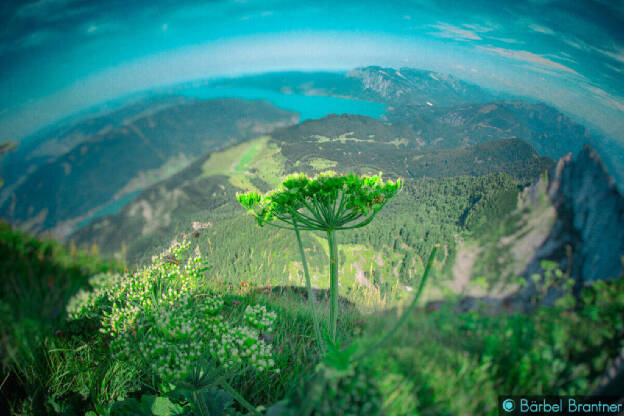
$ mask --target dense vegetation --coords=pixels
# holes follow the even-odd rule
[[[67,251],[51,240],[38,240],[4,225],[0,235],[3,281],[2,306],[2,364],[6,374],[0,390],[3,406],[15,414],[166,415],[252,414],[256,415],[345,414],[497,414],[496,398],[499,392],[569,394],[590,392],[619,348],[624,326],[621,319],[623,279],[598,283],[572,295],[567,275],[545,261],[543,273],[527,280],[534,289],[528,314],[506,307],[493,308],[487,298],[467,310],[450,288],[456,283],[455,258],[466,243],[480,246],[468,277],[487,286],[524,285],[513,273],[510,248],[499,244],[511,234],[523,235],[525,223],[538,211],[547,211],[549,204],[517,207],[521,188],[553,164],[519,139],[496,140],[458,149],[425,150],[412,129],[354,116],[332,116],[274,132],[198,159],[187,168],[143,192],[117,215],[97,219],[73,240],[81,244],[96,241],[88,256],[71,244]],[[309,216],[300,221],[302,236],[285,230],[261,230],[236,202],[235,194],[244,188],[255,202],[243,205],[255,212],[256,196],[276,186],[283,174],[297,169],[310,175],[339,166],[342,173],[376,173],[382,169],[391,177],[405,176],[402,192],[367,196],[385,206],[365,228],[340,230],[337,243]],[[539,306],[555,282],[564,295],[553,306]],[[430,271],[424,295],[443,299],[434,303],[415,303]],[[98,251],[117,254],[118,263],[98,260]],[[399,328],[396,333],[385,335],[388,328]]]
[[[251,221],[241,218],[241,211],[233,199],[237,191],[267,191],[278,184],[282,175],[295,171],[313,174],[331,167],[342,172],[378,173],[381,169],[390,179],[399,175],[406,178],[406,191],[368,229],[344,233],[339,256],[348,290],[357,283],[369,287],[374,282],[382,297],[397,289],[397,277],[402,285],[411,285],[418,273],[422,272],[424,260],[436,240],[442,245],[434,269],[451,268],[458,237],[491,215],[500,216],[514,208],[518,187],[535,178],[553,163],[549,159],[540,157],[523,141],[515,139],[492,141],[471,147],[450,150],[423,152],[414,137],[402,138],[401,128],[363,117],[343,115],[305,122],[203,157],[188,168],[142,193],[116,215],[99,218],[71,237],[79,247],[96,243],[105,255],[116,255],[132,264],[147,264],[153,253],[165,249],[175,237],[182,234],[195,235],[201,252],[213,256],[217,272],[237,281],[249,280],[250,275],[263,284],[279,284],[285,275],[289,282],[302,283],[302,270],[292,236],[279,232],[268,236],[254,229]],[[319,233],[304,243],[310,252],[310,265],[315,286],[324,286],[325,265],[329,252]],[[436,178],[424,177],[436,171]],[[320,131],[330,136],[319,136]]]
[[[505,172],[527,182],[552,165],[552,161],[545,157],[540,157],[530,145],[519,139],[511,139],[499,133],[465,147],[468,143],[446,143],[450,137],[442,132],[426,141],[421,136],[418,130],[402,123],[390,124],[366,117],[344,114],[330,116],[317,120],[309,120],[297,125],[275,131],[272,135],[274,141],[278,144],[285,159],[285,172],[300,170],[310,174],[316,171],[319,160],[332,161],[344,172],[373,173],[380,170],[390,177],[398,176],[417,178],[425,176],[446,177],[465,175],[480,175],[497,172]]]
[[[264,414],[283,415],[316,414],[497,414],[496,399],[498,392],[560,394],[588,393],[617,350],[623,334],[624,279],[594,283],[575,298],[569,292],[552,307],[539,307],[529,315],[513,312],[492,314],[487,307],[458,313],[451,297],[441,306],[420,309],[409,316],[406,327],[370,354],[356,360],[398,316],[391,310],[363,314],[353,304],[342,302],[337,344],[329,343],[324,360],[315,352],[311,308],[296,292],[284,291],[278,295],[251,282],[239,285],[223,279],[183,241],[153,259],[152,264],[133,273],[119,274],[120,268],[80,253],[68,253],[52,242],[36,240],[4,225],[0,235],[3,275],[12,277],[2,293],[2,365],[8,375],[1,392],[4,406],[15,414],[159,414]],[[563,283],[567,277],[545,262],[543,276],[535,277],[540,298],[556,274]],[[328,304],[322,299],[317,306],[323,316],[327,316]],[[249,354],[253,344],[267,356]],[[142,351],[158,355],[142,356]]]
[[[124,269],[119,263],[99,260],[96,252],[66,251],[56,241],[47,239],[41,240],[11,229],[8,224],[0,222],[0,286],[0,306],[2,310],[0,321],[0,357],[2,361],[3,375],[0,408],[8,409],[25,398],[41,411],[48,398],[54,397],[55,389],[66,388],[59,385],[50,384],[55,370],[63,371],[62,368],[52,368],[55,357],[49,354],[55,348],[68,348],[76,343],[67,338],[66,304],[79,288],[86,286],[89,277],[100,272],[118,272]],[[91,351],[83,351],[76,354],[90,356]]]
[[[443,280],[451,279],[451,269],[457,250],[457,240],[490,218],[502,216],[514,208],[519,185],[517,181],[505,174],[495,174],[476,177],[466,176],[451,178],[406,180],[404,188],[367,228],[346,231],[340,234],[339,262],[345,294],[367,282],[373,283],[380,297],[391,303],[404,293],[399,287],[415,285],[424,267],[424,263],[434,244],[441,244],[434,267],[434,274]],[[124,233],[135,236],[133,241],[124,247],[128,263],[148,264],[153,253],[165,250],[176,236],[186,235],[196,241],[199,251],[210,258],[218,277],[234,282],[253,281],[260,285],[304,284],[301,262],[294,234],[277,229],[270,233],[261,231],[236,203],[232,186],[226,181],[218,182],[214,177],[188,183],[181,181],[177,189],[193,197],[173,210],[171,225],[141,236],[144,223],[126,222],[122,226],[111,223],[98,230],[109,241],[114,241],[114,235],[122,240]],[[303,241],[314,287],[329,287],[327,263],[329,252],[322,233],[312,234]],[[203,224],[205,228],[194,230],[192,223]],[[203,196],[202,190],[214,196],[208,200]],[[154,189],[154,200],[162,195]],[[196,210],[204,201],[207,208]],[[107,247],[101,246],[102,251],[111,252]],[[226,199],[231,191],[231,201]]]

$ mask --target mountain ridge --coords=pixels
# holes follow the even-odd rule
[[[514,174],[518,180],[523,173],[532,172],[520,180],[527,182],[536,170],[546,167],[546,159],[534,158],[515,138],[527,141],[539,154],[555,159],[566,149],[574,149],[590,136],[587,130],[550,106],[519,101],[490,101],[496,97],[452,76],[408,68],[365,67],[343,74],[321,73],[275,73],[213,81],[214,85],[245,85],[278,88],[285,93],[344,95],[361,99],[375,95],[377,100],[392,104],[383,120],[354,115],[332,115],[319,120],[308,120],[291,129],[280,128],[279,123],[263,130],[239,117],[240,123],[221,123],[214,114],[213,124],[198,119],[185,126],[184,115],[180,119],[180,127],[194,132],[211,127],[222,136],[220,148],[227,148],[227,143],[241,143],[263,132],[274,130],[269,146],[277,146],[285,171],[302,170],[310,174],[341,164],[360,173],[371,173],[378,168],[388,175],[411,177],[493,173],[501,168],[488,166],[489,160],[478,152],[491,152],[496,140],[510,139],[510,148],[524,153]],[[178,172],[209,149],[200,149],[184,135],[162,133],[160,139],[152,134],[148,141],[139,146],[152,118],[161,113],[140,103],[133,103],[136,114],[118,118],[119,125],[94,122],[95,136],[86,139],[83,133],[49,142],[48,147],[62,154],[55,156],[43,146],[30,153],[34,161],[37,155],[46,155],[41,165],[15,183],[8,180],[0,194],[0,215],[33,231],[51,230],[66,236],[94,217],[113,211],[139,191]],[[91,147],[105,150],[110,143],[99,139],[112,131],[131,137],[131,141],[118,141],[116,148],[124,149],[114,170],[109,158],[92,156]],[[233,180],[229,169],[221,170],[229,179],[265,190],[275,182],[275,171],[267,177],[237,175]],[[177,107],[164,99],[153,98],[152,102],[170,112]],[[106,180],[92,172],[98,166],[109,166]],[[185,104],[202,102],[196,99],[173,97]],[[472,169],[464,169],[471,151]],[[74,145],[68,153],[63,150],[62,143]],[[50,195],[52,203],[47,205],[41,196]],[[165,122],[159,129],[172,130]],[[359,156],[368,152],[365,164]],[[137,121],[147,125],[137,129]],[[289,139],[288,134],[294,134],[295,141]],[[141,165],[130,168],[138,160]]]
[[[265,101],[249,101],[230,98],[210,100],[185,100],[153,112],[137,115],[118,126],[110,125],[103,131],[98,127],[99,132],[81,141],[68,152],[53,158],[42,164],[17,184],[3,190],[4,197],[0,204],[0,212],[2,216],[33,231],[40,231],[53,228],[62,235],[67,234],[75,222],[97,207],[137,189],[154,180],[144,174],[159,177],[159,169],[175,170],[187,166],[190,161],[209,150],[269,131],[275,127],[295,123],[298,115],[277,108]]]
[[[451,75],[437,72],[405,67],[398,69],[376,66],[367,66],[353,69],[347,72],[310,72],[290,71],[243,76],[235,78],[227,78],[208,81],[208,85],[219,87],[245,87],[264,88],[288,94],[324,95],[378,102],[389,105],[406,104],[424,104],[428,101],[436,105],[454,105],[473,102],[485,102],[494,100],[496,96],[476,85],[459,79]]]
[[[436,106],[443,106],[456,105],[469,102],[474,103],[491,101],[495,97],[477,85],[461,80],[451,75],[413,68],[403,67],[398,69],[375,66],[353,69],[346,76],[350,78],[358,79],[362,84],[364,91],[371,93],[370,97],[379,99],[388,104],[395,105],[410,104]]]

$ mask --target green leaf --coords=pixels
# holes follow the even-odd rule
[[[111,405],[110,411],[110,415],[113,416],[131,415],[132,416],[152,416],[151,411],[146,413],[146,411],[135,398],[125,399],[126,400],[116,402]]]
[[[555,262],[547,260],[542,260],[540,263],[541,268],[545,271],[551,271],[556,269],[558,265]]]
[[[338,343],[334,343],[329,336],[325,333],[325,340],[326,354],[323,361],[326,365],[341,372],[348,371],[351,367],[352,359],[357,351],[358,347],[355,343],[341,349]]]
[[[111,416],[119,415],[148,416],[172,416],[181,415],[184,413],[184,409],[179,405],[172,403],[167,397],[148,395],[143,395],[140,402],[133,398],[114,403],[111,407]]]
[[[181,406],[172,403],[168,398],[159,396],[157,397],[153,397],[153,399],[150,398],[146,403],[150,403],[150,410],[154,416],[169,416],[178,415],[182,414],[183,410]],[[142,402],[145,398],[145,396],[142,396]]]
[[[481,276],[478,277],[474,279],[474,284],[482,288],[488,288],[488,283],[485,277]]]
[[[191,402],[195,415],[204,416],[223,415],[230,409],[234,402],[234,399],[232,395],[225,391],[214,387],[210,387],[200,391],[193,392],[189,401]]]

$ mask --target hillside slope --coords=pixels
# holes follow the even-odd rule
[[[182,233],[199,235],[201,249],[212,253],[221,270],[240,276],[256,267],[263,271],[256,273],[269,280],[285,273],[297,281],[296,253],[289,234],[279,233],[269,236],[246,217],[235,199],[236,192],[251,189],[266,191],[277,185],[285,174],[300,170],[312,174],[329,169],[341,172],[377,173],[382,170],[386,176],[401,176],[409,180],[406,190],[366,232],[347,233],[340,237],[345,244],[345,281],[368,285],[375,281],[388,290],[399,279],[407,285],[415,277],[433,239],[446,245],[446,254],[440,256],[439,268],[450,267],[455,251],[455,234],[475,223],[473,218],[489,215],[493,208],[483,202],[511,198],[515,201],[519,185],[533,180],[553,164],[550,159],[540,157],[528,144],[518,139],[496,140],[465,148],[441,151],[423,151],[405,129],[364,117],[343,115],[328,117],[277,130],[270,136],[263,136],[205,156],[171,178],[151,187],[139,195],[117,214],[97,219],[70,237],[79,245],[97,244],[106,255],[118,254],[131,262],[144,262],[147,254],[167,244]],[[310,260],[318,275],[322,275],[323,243],[313,237],[309,242],[312,253]],[[252,251],[239,252],[250,241],[257,241],[255,258]],[[385,253],[393,261],[379,264],[375,253]],[[338,136],[319,136],[316,132],[330,132]]]
[[[313,172],[341,164],[367,173],[379,168],[389,175],[414,176],[444,176],[464,174],[482,174],[501,170],[476,153],[488,150],[475,148],[472,169],[456,168],[458,160],[443,151],[499,139],[523,138],[541,155],[556,159],[570,151],[575,152],[592,139],[587,130],[547,105],[515,101],[492,101],[498,98],[476,86],[443,74],[407,68],[368,67],[355,69],[349,73],[317,73],[284,72],[209,81],[208,87],[262,88],[289,94],[328,95],[374,101],[389,105],[383,121],[352,115],[330,116],[320,120],[309,120],[294,130],[281,130],[273,135],[281,149],[285,171],[298,170]],[[296,121],[296,115],[277,109],[269,104],[232,99],[206,101],[180,97],[163,97],[135,103],[114,111],[79,121],[60,124],[26,141],[5,158],[2,171],[6,182],[0,193],[0,216],[25,229],[37,232],[50,229],[60,236],[68,235],[97,217],[113,213],[147,187],[176,173],[207,152],[251,138]],[[364,151],[377,154],[367,166],[358,158]],[[255,178],[259,188],[263,187],[268,178]],[[410,152],[399,159],[404,148]],[[517,167],[519,171],[528,169],[526,165]],[[441,151],[435,155],[427,152],[432,150]],[[421,158],[426,152],[429,160]],[[291,141],[289,135],[300,141]]]
[[[444,107],[416,105],[406,105],[393,108],[386,116],[389,121],[395,123],[406,123],[415,130],[424,142],[438,148],[451,148],[472,144],[503,137],[521,137],[534,147],[539,154],[556,160],[570,152],[579,152],[585,143],[591,143],[592,139],[587,129],[550,106],[519,101],[496,101],[485,104],[466,104],[453,107]]]
[[[69,233],[77,224],[113,201],[135,193],[185,167],[201,154],[298,121],[296,114],[281,110],[264,101],[248,101],[236,99],[198,100],[184,99],[176,103],[149,113],[142,113],[119,124],[108,124],[104,127],[97,125],[96,132],[71,131],[66,139],[59,139],[68,146],[78,140],[73,136],[88,135],[69,151],[56,156],[52,155],[43,163],[13,185],[9,183],[0,202],[0,216],[31,231],[53,230],[62,235]]]
[[[392,124],[361,116],[343,114],[330,116],[317,120],[310,120],[288,128],[276,130],[272,136],[280,148],[285,160],[285,171],[303,171],[311,174],[325,167],[335,167],[340,170],[361,173],[374,173],[380,170],[391,176],[416,177],[442,177],[464,175],[477,175],[503,171],[523,179],[534,178],[551,163],[547,158],[540,157],[526,142],[501,135],[494,140],[471,147],[461,147],[445,150],[433,150],[434,146],[423,141],[420,134],[402,123]]]

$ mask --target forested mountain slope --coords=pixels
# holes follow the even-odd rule
[[[521,137],[533,146],[540,155],[547,156],[555,160],[570,152],[578,153],[585,143],[593,143],[590,133],[586,128],[548,105],[531,103],[520,101],[495,101],[485,104],[464,104],[452,107],[443,107],[423,105],[408,105],[398,106],[389,111],[386,118],[393,123],[406,123],[414,129],[422,141],[437,148],[452,148],[503,137]]]
[[[496,140],[470,147],[440,151],[423,151],[409,130],[366,117],[343,115],[304,122],[205,156],[171,178],[149,188],[133,200],[116,215],[99,218],[70,237],[78,246],[96,243],[106,255],[116,254],[131,262],[149,260],[148,254],[182,234],[198,234],[201,252],[210,252],[220,271],[240,277],[252,273],[254,278],[277,284],[276,276],[285,276],[298,283],[296,252],[292,248],[292,236],[280,232],[269,235],[257,229],[235,200],[236,192],[252,189],[266,191],[277,185],[284,175],[298,170],[312,174],[329,169],[341,172],[376,173],[407,178],[407,188],[365,232],[357,231],[343,234],[345,288],[356,284],[388,291],[398,284],[409,285],[418,274],[433,242],[441,242],[446,249],[439,256],[438,269],[451,267],[455,251],[456,234],[477,224],[482,218],[512,209],[520,186],[531,182],[552,165],[551,159],[539,157],[528,144],[518,139]],[[306,243],[310,245],[312,266],[318,276],[323,276],[323,243],[312,236]],[[324,281],[320,280],[314,283],[323,287]],[[380,261],[382,257],[393,260]]]
[[[102,127],[102,119],[88,120],[54,141],[58,147],[72,147],[67,151],[48,155],[43,163],[34,163],[34,172],[24,172],[24,176],[4,189],[0,203],[0,216],[29,230],[38,231],[53,229],[62,236],[74,229],[78,223],[112,202],[129,196],[187,166],[201,154],[232,144],[271,130],[276,127],[295,123],[298,118],[296,114],[279,109],[266,102],[235,99],[199,100],[191,99],[175,99],[175,104],[169,106],[157,101],[155,111],[135,114],[119,123],[118,117],[113,117]],[[31,154],[44,153],[44,147],[53,145],[48,141]]]
[[[305,121],[293,129],[281,129],[272,135],[281,148],[285,170],[315,171],[341,163],[345,169],[357,168],[364,173],[379,168],[388,175],[417,176],[449,176],[463,174],[481,174],[501,170],[487,157],[488,148],[473,147],[460,157],[473,160],[471,169],[448,150],[500,139],[519,138],[528,142],[540,155],[556,159],[592,140],[586,129],[551,107],[522,101],[499,101],[501,97],[448,75],[408,68],[365,67],[346,73],[314,72],[284,72],[209,81],[207,87],[261,88],[287,94],[324,95],[372,101],[387,105],[388,110],[381,120],[346,114]],[[196,158],[214,150],[296,122],[296,115],[263,102],[234,99],[203,100],[189,97],[168,96],[139,101],[111,111],[51,127],[25,141],[2,161],[2,176],[6,182],[0,193],[0,216],[25,229],[37,232],[51,230],[61,237],[69,235],[96,217],[116,212],[141,191],[188,166]],[[516,174],[542,162],[519,155]],[[362,152],[374,153],[368,166],[358,159]],[[255,179],[260,189],[265,177]],[[516,146],[508,150],[522,151]]]
[[[591,136],[587,128],[549,105],[525,101],[484,90],[476,85],[458,79],[450,75],[410,68],[388,68],[375,66],[354,69],[347,73],[313,72],[280,72],[209,81],[208,85],[219,87],[245,87],[269,89],[288,94],[323,95],[352,98],[388,104],[388,112],[383,118],[394,124],[405,124],[412,127],[422,145],[429,145],[442,149],[468,145],[499,138],[519,137],[525,140],[535,148],[539,154],[556,160],[571,151],[577,154],[586,142],[598,149],[602,149],[599,143]],[[624,149],[612,143],[603,147],[622,153]],[[621,157],[615,154],[602,156],[614,163]]]

